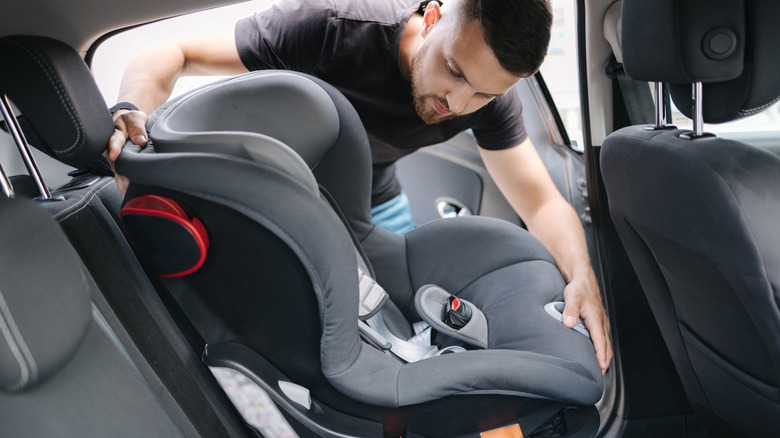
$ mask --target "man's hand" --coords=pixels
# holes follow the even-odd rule
[[[148,141],[146,130],[147,115],[141,111],[119,110],[113,116],[115,130],[108,142],[108,157],[111,162],[116,161],[128,138],[135,144],[143,147],[147,145]]]
[[[197,35],[165,43],[141,52],[130,61],[121,80],[117,101],[132,102],[141,111],[117,110],[113,116],[115,130],[108,143],[107,157],[112,166],[117,159],[128,138],[135,144],[142,147],[147,145],[148,139],[145,127],[147,120],[146,114],[155,110],[169,98],[176,82],[179,77],[190,75],[231,75],[248,72],[237,51],[233,25],[217,34]],[[127,185],[127,179],[115,173],[118,185],[123,194]]]
[[[569,282],[564,291],[565,307],[563,313],[563,322],[566,327],[573,328],[580,317],[584,320],[585,325],[589,332],[596,352],[596,358],[604,375],[613,357],[613,352],[610,337],[610,324],[604,308],[595,275],[590,270],[588,273]]]
[[[128,138],[135,144],[143,147],[148,144],[148,138],[146,130],[147,115],[141,111],[119,110],[113,115],[115,130],[109,140],[107,150],[109,162],[114,170],[117,185],[122,193],[124,194],[127,188],[128,183],[128,179],[118,174],[114,168],[114,163],[118,157]]]
[[[564,290],[565,308],[563,314],[564,325],[573,328],[581,316],[590,334],[600,368],[605,373],[612,359],[612,347],[609,335],[610,325],[603,305],[596,278],[591,267],[585,236],[580,220],[573,208],[561,195],[549,175],[531,140],[527,139],[516,147],[502,150],[491,150],[479,149],[486,167],[503,194],[526,224],[530,232],[541,241],[550,252],[568,284]]]

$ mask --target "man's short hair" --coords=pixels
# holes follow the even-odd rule
[[[460,0],[459,8],[463,25],[475,20],[481,25],[484,38],[503,68],[515,76],[526,77],[533,75],[540,67],[546,55],[551,35],[552,13],[549,0]],[[419,11],[423,12],[430,0],[421,1]]]

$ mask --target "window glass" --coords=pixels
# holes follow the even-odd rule
[[[238,19],[268,8],[277,0],[254,0],[243,3],[204,11],[153,23],[123,32],[109,38],[99,46],[93,57],[91,66],[97,83],[109,107],[116,102],[122,75],[129,61],[139,52],[167,41],[194,33],[220,32],[232,29]],[[563,122],[574,149],[581,151],[583,146],[577,63],[575,0],[552,0],[553,14],[552,34],[547,57],[541,68],[541,72]],[[178,79],[172,94],[173,97],[204,84],[217,80],[215,76],[195,77],[189,76]]]
[[[709,124],[705,123],[703,128],[705,132],[718,133],[740,132],[749,131],[753,132],[766,131],[780,131],[780,102],[778,102],[759,113],[752,116],[733,121],[720,124]],[[681,129],[692,129],[692,120],[683,115],[673,104],[672,107],[672,123]],[[702,98],[706,99],[706,95]]]
[[[92,70],[96,81],[108,106],[116,103],[121,78],[128,63],[135,55],[144,50],[174,39],[197,33],[216,33],[232,30],[237,20],[268,8],[273,4],[275,0],[253,0],[233,5],[212,9],[145,25],[119,33],[103,42],[96,50],[91,63]],[[172,94],[173,97],[204,84],[215,81],[219,77],[211,76],[194,77],[190,76],[178,79]]]
[[[552,34],[547,56],[540,70],[563,122],[573,148],[581,152],[584,144],[582,131],[579,88],[576,35],[576,0],[552,0],[553,16]]]

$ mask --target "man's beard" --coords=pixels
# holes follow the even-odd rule
[[[414,107],[419,117],[427,124],[434,124],[449,120],[457,116],[455,113],[443,115],[434,109],[428,98],[436,99],[443,108],[448,108],[446,101],[433,94],[422,94],[419,90],[422,79],[421,69],[419,68],[420,60],[427,49],[427,46],[423,46],[412,60],[411,69],[411,84]]]

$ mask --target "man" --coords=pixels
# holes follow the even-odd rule
[[[548,0],[448,0],[443,6],[434,1],[404,0],[285,0],[263,13],[238,21],[234,33],[175,41],[140,55],[129,65],[120,86],[119,103],[112,109],[116,130],[109,142],[109,158],[115,161],[127,138],[144,147],[148,141],[145,129],[146,116],[167,99],[178,76],[197,74],[236,74],[258,69],[277,68],[295,70],[317,76],[338,88],[354,105],[369,135],[374,169],[372,203],[374,212],[399,206],[404,200],[392,165],[397,159],[423,146],[439,143],[466,129],[473,129],[484,164],[504,195],[534,235],[546,245],[566,280],[564,324],[572,328],[582,316],[590,333],[601,369],[605,373],[612,356],[608,321],[588,255],[584,234],[576,213],[556,189],[524,128],[519,97],[510,89],[522,78],[534,74],[544,58],[550,37],[551,15]],[[121,189],[127,184],[123,177],[117,176]]]

